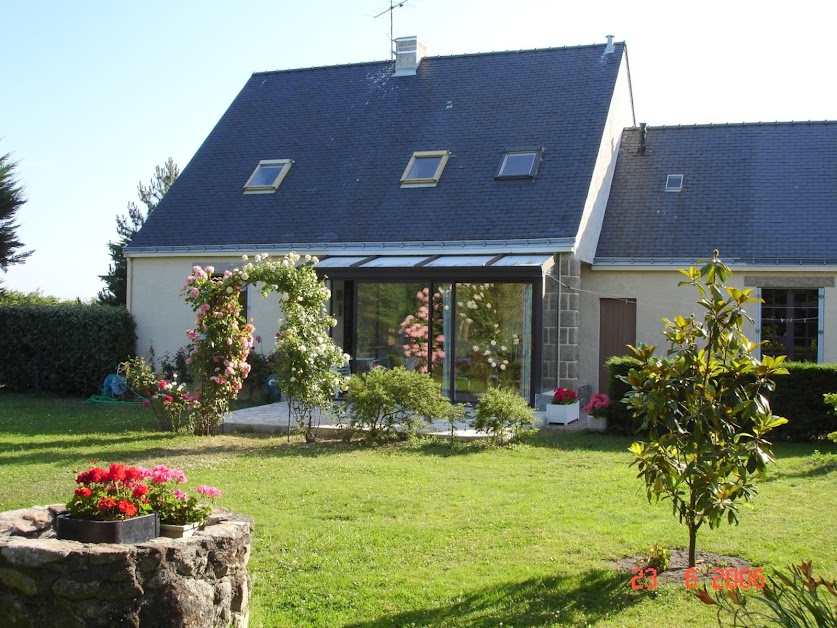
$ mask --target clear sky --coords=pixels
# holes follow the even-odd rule
[[[148,182],[155,168],[170,156],[183,169],[252,72],[389,59],[389,17],[372,18],[389,7],[389,0],[224,1],[152,0],[131,3],[90,0],[76,3],[1,0],[0,29],[4,61],[0,92],[0,154],[11,152],[28,200],[19,213],[19,238],[36,253],[1,277],[7,288],[70,298],[94,298],[109,264],[107,241],[116,239],[115,219],[136,196],[137,182]],[[790,3],[739,0],[688,2],[521,0],[412,0],[394,13],[394,37],[416,35],[427,43],[428,56],[602,43],[608,33],[627,43],[637,120],[653,125],[722,122],[837,119],[837,82],[834,69],[837,3],[802,0]]]

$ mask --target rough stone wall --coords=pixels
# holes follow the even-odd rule
[[[247,627],[252,580],[247,570],[253,526],[253,518],[223,511],[214,512],[204,529],[187,539],[158,538],[142,544],[85,544],[55,538],[53,522],[56,515],[64,510],[63,504],[0,513],[0,626],[31,627],[60,626],[67,628],[126,626],[157,628],[226,626]]]

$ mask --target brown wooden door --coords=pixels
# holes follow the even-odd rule
[[[632,299],[618,299],[600,298],[600,305],[599,388],[599,392],[607,392],[608,376],[605,366],[606,360],[613,356],[622,356],[628,354],[627,345],[636,345],[636,301]]]

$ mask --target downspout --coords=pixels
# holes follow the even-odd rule
[[[132,278],[133,270],[132,261],[132,257],[126,257],[127,270],[126,275],[126,309],[132,313],[132,287],[133,283]]]
[[[556,334],[555,351],[556,373],[556,381],[555,386],[556,388],[560,386],[560,340],[561,318],[562,275],[561,265],[562,267],[562,254],[558,253],[558,288],[556,310]]]

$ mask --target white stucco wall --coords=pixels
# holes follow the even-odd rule
[[[596,250],[611,186],[623,130],[634,125],[634,118],[627,53],[622,58],[612,97],[608,116],[603,133],[575,244],[575,255],[580,261],[589,263],[593,260]]]
[[[662,319],[680,315],[687,316],[693,312],[702,317],[702,312],[696,303],[699,298],[697,291],[687,286],[678,287],[678,283],[685,278],[674,268],[623,270],[594,270],[586,264],[582,268],[579,341],[580,346],[579,383],[592,385],[594,391],[605,387],[598,382],[599,364],[599,298],[631,298],[636,300],[636,339],[638,343],[653,344],[663,349],[667,346],[662,335],[663,326]],[[794,287],[793,277],[822,278],[833,281],[837,274],[805,269],[790,271],[774,268],[757,269],[733,266],[727,285],[741,289],[745,288],[745,277],[783,276],[788,278],[788,287]],[[837,288],[825,287],[824,292],[823,319],[821,323],[824,330],[822,341],[824,362],[837,362]],[[746,323],[743,330],[751,341],[759,341],[754,324]],[[749,315],[757,320],[757,303],[748,308]]]
[[[209,258],[168,256],[164,257],[130,257],[128,306],[137,324],[137,355],[147,356],[151,346],[159,359],[166,353],[172,354],[189,342],[184,331],[195,327],[195,315],[184,299],[180,290],[194,265],[214,266],[217,271],[241,265],[240,257],[213,257]],[[256,334],[263,338],[262,346],[255,348],[267,354],[273,350],[278,317],[280,312],[278,295],[263,299],[256,286],[248,288],[248,306],[247,319],[256,326]]]

